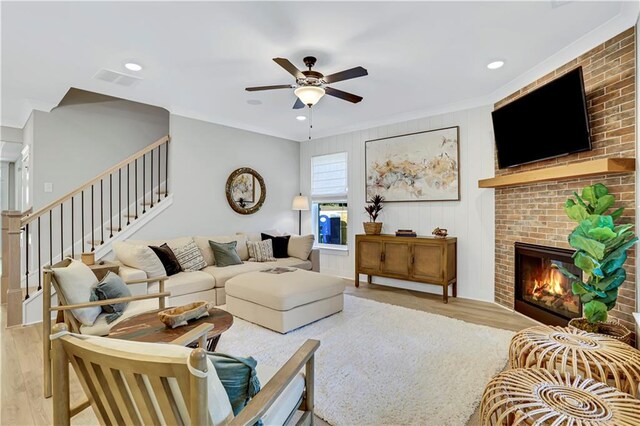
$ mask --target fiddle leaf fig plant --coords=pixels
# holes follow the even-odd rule
[[[618,289],[626,279],[626,272],[623,266],[627,258],[627,252],[638,240],[633,231],[634,224],[615,224],[622,214],[625,208],[620,208],[608,213],[615,203],[615,197],[610,194],[606,186],[600,183],[583,188],[581,194],[573,193],[574,197],[567,200],[564,207],[567,216],[578,224],[568,237],[569,244],[577,251],[573,254],[574,264],[584,272],[582,279],[560,265],[553,265],[572,282],[572,292],[579,297],[583,307],[583,314],[591,325],[607,321],[608,311],[615,306],[618,294]]]

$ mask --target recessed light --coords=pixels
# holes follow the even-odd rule
[[[129,63],[125,63],[124,67],[131,71],[137,71],[135,72],[142,70],[142,66],[136,63],[132,62],[127,62]]]
[[[262,103],[262,101],[257,99],[250,99],[246,101],[246,102],[251,105],[261,105]]]
[[[297,117],[296,115],[296,119],[299,121],[303,121],[307,119],[307,117],[302,115],[298,115]]]
[[[488,64],[487,63],[487,68],[491,70],[495,70],[501,68],[504,64],[505,62],[501,60],[495,60],[497,61],[493,61]]]

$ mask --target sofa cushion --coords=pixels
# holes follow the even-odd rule
[[[273,254],[275,258],[284,258],[289,256],[287,252],[288,252],[288,245],[290,236],[275,236],[263,233],[262,232],[261,237],[263,241],[268,239],[272,240]]]
[[[181,272],[168,278],[165,282],[165,290],[171,293],[171,297],[200,292],[206,290],[213,289],[215,285],[215,281],[211,274],[209,274],[201,270],[202,271],[185,272]],[[159,284],[160,283],[156,282],[149,285],[148,290],[149,293],[158,292]]]
[[[183,271],[190,272],[198,271],[207,266],[201,252],[196,245],[195,241],[191,240],[185,246],[173,248],[172,249]]]
[[[214,254],[216,266],[223,267],[235,265],[242,264],[242,261],[239,256],[236,250],[237,241],[233,241],[226,243],[220,243],[212,241],[209,241],[210,246]]]
[[[299,372],[287,386],[280,396],[276,399],[274,403],[266,412],[261,419],[264,425],[283,425],[293,411],[297,409],[301,400],[305,385],[305,379],[303,373]],[[266,365],[258,364],[256,368],[258,379],[264,389],[268,381],[274,377],[278,369]]]
[[[208,266],[212,266],[215,265],[215,258],[212,250],[208,241],[212,241],[220,243],[227,243],[233,241],[237,241],[236,250],[241,260],[246,261],[249,257],[248,251],[246,243],[248,237],[244,234],[238,234],[233,236],[213,236],[209,237],[203,236],[195,236],[194,240],[202,253]]]
[[[250,256],[249,261],[262,262],[268,262],[277,261],[273,254],[272,240],[268,239],[268,240],[258,242],[248,241],[247,244]]]
[[[290,267],[307,270],[312,270],[312,265],[311,261],[307,260],[303,260],[296,257],[288,257],[286,258],[276,259],[276,261],[268,264],[274,267]]]
[[[289,239],[287,251],[289,257],[295,257],[303,260],[307,260],[313,248],[314,241],[315,237],[311,234],[302,236],[294,235]]]
[[[310,303],[344,293],[345,283],[342,278],[296,269],[291,272],[279,274],[274,274],[263,272],[253,272],[239,275],[228,281],[225,290],[227,295],[267,307],[274,310],[285,311]]]
[[[65,267],[56,268],[52,268],[56,280],[67,303],[71,305],[89,302],[92,294],[92,288],[99,282],[91,269],[86,265],[80,261],[72,259],[69,265]],[[102,311],[100,306],[75,309],[71,311],[73,315],[81,324],[89,326],[93,324]]]
[[[246,263],[224,267],[210,266],[205,268],[201,271],[210,274],[215,280],[215,287],[218,288],[224,287],[227,280],[241,274],[254,271],[258,271],[269,267],[270,263],[244,262]]]
[[[171,276],[179,273],[182,269],[175,255],[169,246],[165,243],[159,246],[149,246],[154,252],[158,257],[162,263],[165,269],[167,276]]]
[[[142,245],[130,242],[114,242],[112,245],[113,250],[118,260],[125,265],[142,270],[146,273],[148,278],[153,278],[167,275],[165,269],[162,263],[153,250],[148,247],[148,245]]]

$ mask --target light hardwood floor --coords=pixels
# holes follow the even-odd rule
[[[38,325],[6,329],[6,310],[3,306],[0,310],[2,317],[0,333],[0,387],[0,425],[52,425],[52,406],[51,399],[43,399],[42,394],[42,329]],[[446,305],[441,302],[441,296],[363,283],[357,290],[351,281],[347,287],[346,293],[356,296],[460,319],[468,322],[516,331],[535,324],[529,319],[493,304],[451,297]],[[79,425],[94,425],[98,422],[89,408],[74,418],[72,423]],[[79,384],[72,371],[72,401],[80,401],[83,395]],[[477,410],[469,421],[467,425],[479,425]],[[327,425],[320,419],[316,419],[317,425]]]

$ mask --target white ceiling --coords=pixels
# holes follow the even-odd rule
[[[636,23],[636,9],[619,2],[583,2],[543,1],[535,2],[430,2],[426,3],[360,2],[284,2],[184,3],[174,2],[108,3],[88,2],[2,3],[2,100],[1,125],[22,127],[32,108],[47,110],[56,105],[70,86],[164,107],[173,113],[297,140],[307,139],[308,123],[295,120],[299,112],[291,109],[296,97],[291,90],[245,93],[245,86],[293,83],[293,78],[270,59],[279,56],[288,58],[301,69],[305,54],[318,57],[317,70],[327,74],[360,65],[368,69],[370,76],[333,84],[336,88],[365,97],[362,102],[355,105],[327,96],[313,109],[314,136],[322,136],[456,106],[492,101],[491,97],[524,79],[568,46],[581,46],[593,31],[609,36],[603,28],[620,32]],[[91,78],[101,67],[126,73],[123,65],[128,59],[141,63],[145,68],[136,74],[145,80],[133,87],[123,87]],[[506,65],[498,71],[486,70],[486,64],[497,57],[506,60]],[[250,99],[261,100],[262,105],[248,105]]]

